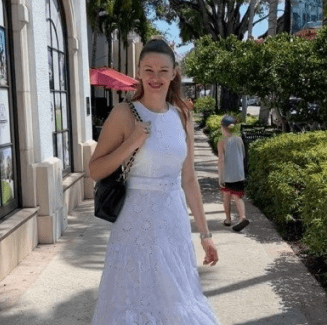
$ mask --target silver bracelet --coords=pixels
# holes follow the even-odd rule
[[[208,232],[209,233],[201,233],[200,235],[200,239],[212,238],[210,237],[212,237],[212,233]]]

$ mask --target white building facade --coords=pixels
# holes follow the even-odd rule
[[[87,164],[96,144],[92,139],[92,122],[90,104],[89,65],[86,10],[85,1],[75,0],[0,0],[0,174],[1,178],[0,197],[0,281],[39,243],[55,243],[66,229],[69,215],[73,208],[86,198],[93,198],[93,181],[87,176]]]

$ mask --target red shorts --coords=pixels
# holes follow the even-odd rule
[[[224,192],[228,193],[232,195],[235,195],[241,198],[242,197],[245,195],[244,181],[240,181],[238,182],[229,183],[227,182],[225,183],[225,187],[222,188],[221,186],[220,190],[223,192]]]

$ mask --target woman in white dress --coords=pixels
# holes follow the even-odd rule
[[[186,202],[192,211],[205,253],[204,264],[215,265],[218,260],[218,254],[207,225],[200,191],[194,168],[194,152],[192,119],[186,105],[180,97],[180,76],[176,66],[174,53],[164,40],[152,40],[143,47],[138,68],[139,85],[133,100],[136,109],[144,122],[136,122],[127,104],[122,102],[114,108],[105,123],[96,148],[89,165],[90,176],[95,180],[108,176],[122,164],[127,161],[135,149],[139,148],[128,178],[126,199],[117,221],[113,224],[107,250],[104,269],[99,290],[99,296],[91,325],[211,325],[218,324],[218,320],[211,310],[206,299],[202,293],[191,236],[191,230]]]

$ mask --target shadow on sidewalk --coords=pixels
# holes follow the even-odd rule
[[[48,306],[49,311],[17,310],[15,308],[15,314],[10,315],[6,315],[6,310],[2,310],[0,318],[0,324],[3,325],[87,325],[91,323],[91,319],[95,305],[95,297],[96,293],[95,290],[85,290],[65,301],[63,301],[57,304],[55,302],[51,303],[51,307]]]
[[[292,253],[282,253],[279,258],[275,260],[273,264],[267,269],[267,273],[270,275],[272,284],[275,292],[282,299],[283,307],[288,310],[296,308],[302,312],[306,317],[309,324],[316,325],[325,325],[327,318],[327,303],[325,293],[318,282],[311,276],[310,276],[308,271],[301,261]]]
[[[257,286],[266,283],[271,284],[274,292],[280,298],[282,314],[243,323],[236,323],[239,325],[259,325],[264,324],[275,325],[325,325],[327,317],[326,302],[326,297],[324,292],[317,281],[313,277],[309,276],[304,265],[292,252],[282,254],[268,266],[264,275],[235,283],[220,288],[203,291],[207,297],[219,296],[233,292],[236,296],[238,292],[246,291],[250,294],[252,292],[249,287]],[[199,272],[204,287],[212,282],[212,269],[203,267],[199,267]],[[255,297],[248,297],[249,301],[255,299]],[[307,319],[304,319],[304,314]]]
[[[220,204],[223,202],[218,186],[218,182],[217,178],[207,177],[199,177],[199,183],[201,190],[203,202],[205,204],[215,203]]]
[[[283,313],[271,316],[261,318],[261,319],[254,320],[248,321],[244,323],[235,323],[235,325],[268,325],[266,324],[273,325],[309,325],[307,321],[302,317],[296,311],[288,310]],[[315,325],[317,324],[313,324],[311,325]]]
[[[96,269],[103,270],[104,257],[110,232],[110,223],[94,217],[94,200],[86,200],[81,203],[72,213],[69,217],[69,226],[65,234],[60,240],[64,242],[65,247],[60,252],[61,257],[69,264],[76,266],[74,267],[89,269]]]

